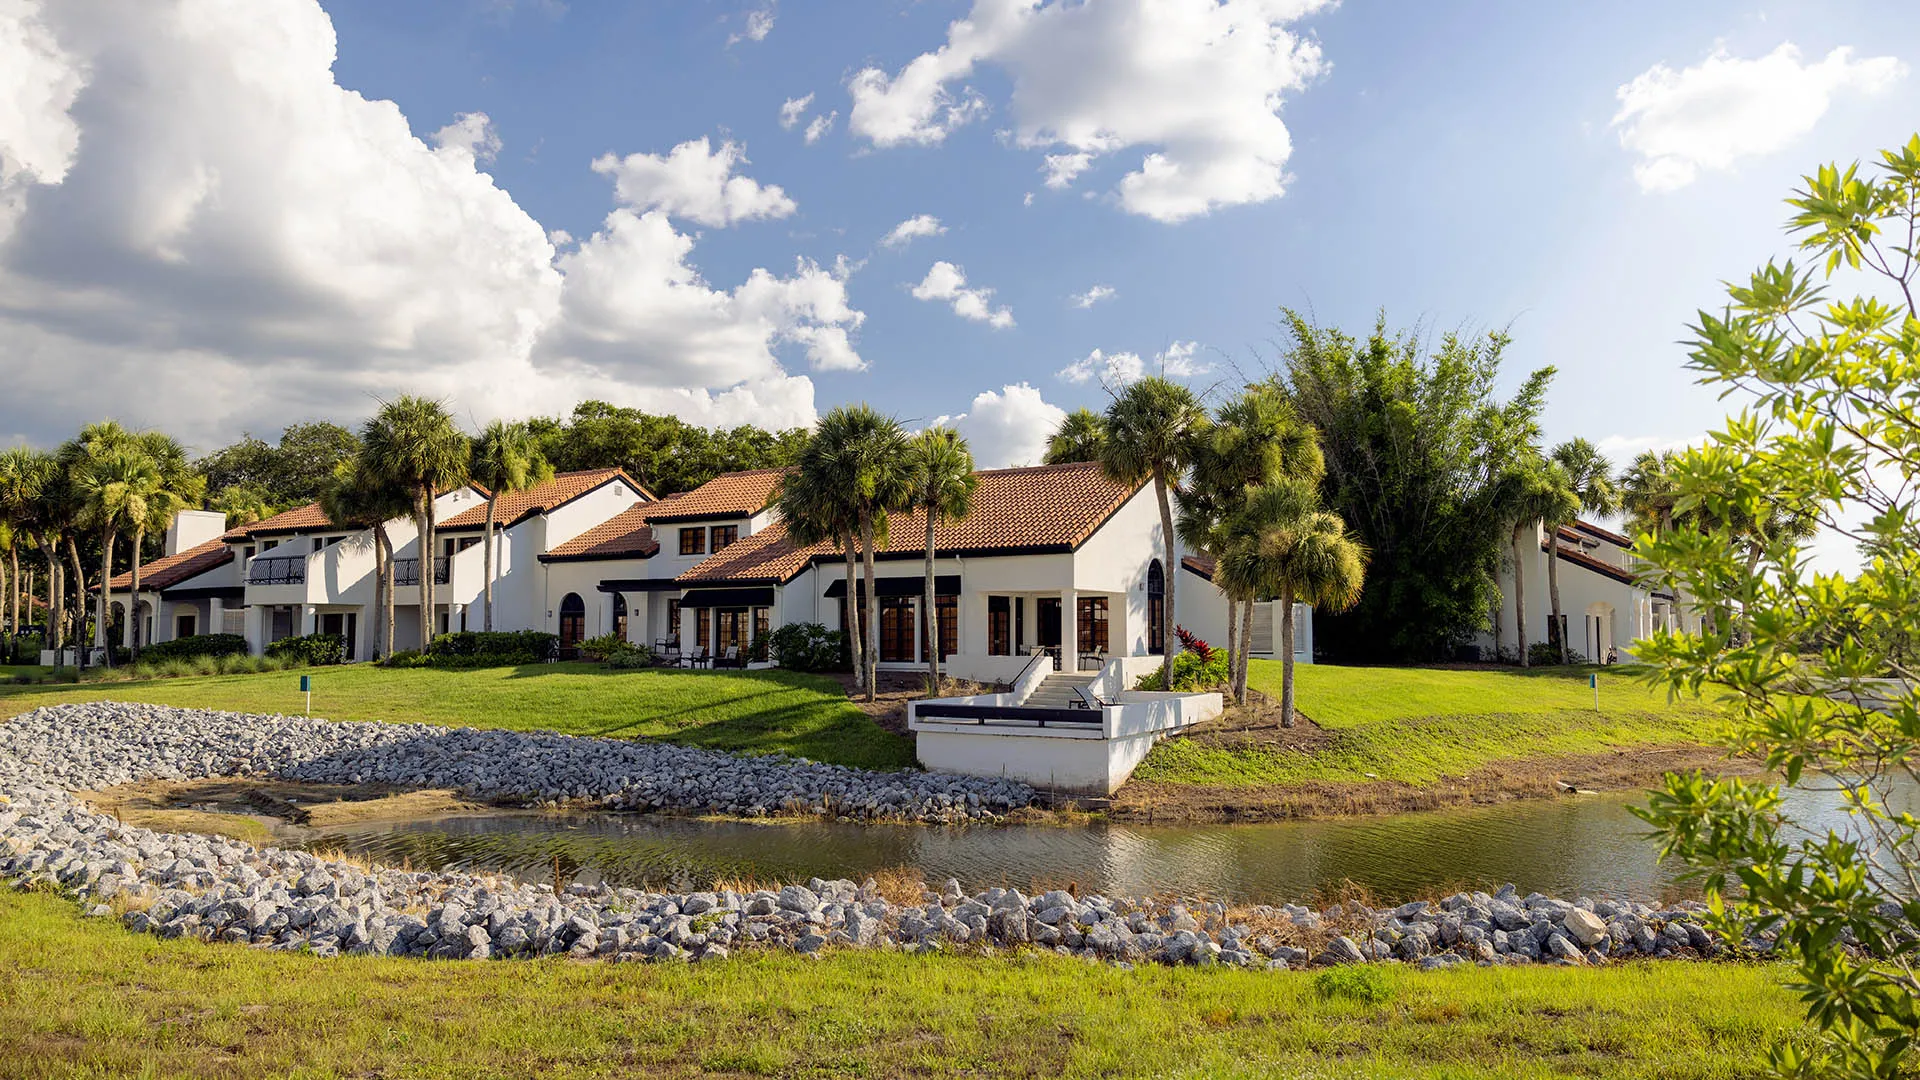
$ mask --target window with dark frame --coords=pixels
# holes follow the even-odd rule
[[[1108,625],[1108,598],[1103,595],[1077,598],[1076,611],[1077,651],[1082,654],[1105,654],[1109,648]]]
[[[667,602],[667,630],[665,635],[668,640],[677,644],[681,644],[680,600],[676,598],[670,598]]]
[[[1011,632],[1011,598],[1006,596],[988,596],[988,655],[1002,656],[1013,655]]]
[[[737,542],[739,529],[738,525],[712,526],[710,548],[712,553],[716,553]]]
[[[1160,560],[1154,558],[1149,566],[1147,580],[1148,612],[1148,652],[1153,655],[1164,655],[1166,650],[1164,627],[1165,601],[1165,584],[1164,571]]]
[[[706,649],[711,647],[712,635],[712,608],[701,607],[696,610],[696,634],[697,642],[693,648],[697,649]]]
[[[702,554],[706,553],[706,528],[698,526],[679,528],[679,554],[683,556],[689,555]]]
[[[767,607],[756,607],[753,611],[753,641],[758,641],[767,637],[770,632],[770,615],[771,609]]]
[[[958,596],[949,594],[935,596],[936,624],[938,629],[940,652],[943,659],[957,653],[958,623]]]

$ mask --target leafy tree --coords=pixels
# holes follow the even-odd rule
[[[1515,625],[1520,666],[1531,667],[1527,615],[1525,564],[1543,523],[1570,520],[1578,513],[1579,501],[1566,470],[1556,462],[1542,458],[1536,449],[1528,445],[1515,455],[1494,490],[1493,511],[1507,526],[1512,559]],[[1554,590],[1557,619],[1557,557],[1548,560]]]
[[[106,584],[112,579],[113,547],[117,534],[133,531],[149,518],[151,501],[161,496],[162,484],[158,468],[136,440],[119,431],[84,440],[84,448],[75,465],[73,485],[81,500],[81,521],[97,530],[101,539],[101,580],[95,630],[95,646],[106,649],[107,663],[111,666],[108,611],[109,591]],[[136,598],[129,597],[128,620],[137,622]]]
[[[383,405],[362,431],[365,461],[376,477],[408,489],[418,533],[421,648],[428,646],[437,613],[434,596],[435,562],[434,499],[439,492],[467,481],[471,446],[441,402],[407,394]]]
[[[898,421],[864,404],[837,407],[822,417],[815,432],[809,458],[803,458],[802,469],[813,463],[822,482],[834,484],[852,511],[856,527],[865,592],[864,643],[860,653],[865,662],[864,687],[869,702],[877,696],[878,628],[879,609],[875,578],[875,555],[878,543],[885,543],[889,514],[907,507],[912,496],[907,465],[907,441]],[[854,582],[848,579],[848,611],[857,606]]]
[[[1066,415],[1059,426],[1049,438],[1043,461],[1046,465],[1100,461],[1107,433],[1101,416],[1086,408],[1079,408]]]
[[[1170,492],[1190,464],[1197,441],[1204,432],[1209,419],[1191,390],[1161,376],[1149,376],[1128,386],[1117,395],[1103,415],[1108,438],[1103,445],[1101,463],[1104,474],[1120,484],[1152,483],[1161,518],[1165,573],[1162,640],[1172,642],[1179,563]],[[1162,676],[1168,686],[1173,684],[1172,662],[1175,650],[1168,648],[1163,658]]]
[[[269,501],[264,489],[242,484],[230,484],[216,491],[207,501],[207,509],[222,512],[229,527],[255,523],[273,515],[276,511]]]
[[[704,429],[671,416],[658,416],[600,401],[581,402],[567,419],[541,418],[528,423],[542,453],[561,471],[619,467],[652,493],[662,496],[692,489],[724,472],[791,466],[797,461],[809,435],[804,428],[770,432],[747,425],[729,429]]]
[[[1390,331],[1382,316],[1364,340],[1314,325],[1297,312],[1285,312],[1289,339],[1277,376],[1302,420],[1318,430],[1326,460],[1323,504],[1344,521],[1372,558],[1362,594],[1351,613],[1316,621],[1317,642],[1343,660],[1429,660],[1448,656],[1456,645],[1484,629],[1498,595],[1495,576],[1509,531],[1494,509],[1499,481],[1528,443],[1553,369],[1536,371],[1504,402],[1495,397],[1495,383],[1508,338],[1496,332],[1472,340],[1450,333],[1428,354],[1417,331]]]
[[[928,696],[938,695],[941,648],[936,603],[936,531],[942,521],[962,519],[970,512],[977,479],[974,460],[965,439],[949,428],[934,427],[921,432],[907,443],[906,466],[909,474],[910,506],[924,514],[925,524],[923,619],[927,629]]]
[[[859,515],[849,489],[843,485],[838,475],[838,465],[827,443],[817,438],[810,441],[795,468],[784,476],[772,499],[785,529],[794,543],[804,546],[831,542],[841,550],[848,589],[846,604],[847,619],[842,631],[848,646],[856,690],[865,688],[864,640],[860,631],[861,619],[852,584],[857,579]]]
[[[56,541],[59,518],[54,490],[63,482],[59,463],[53,455],[25,447],[14,447],[0,454],[0,511],[31,537],[48,566],[48,647],[57,650],[64,644],[61,633],[62,623],[61,567],[58,545]]]
[[[1801,248],[1825,260],[1819,272],[1772,261],[1730,289],[1721,312],[1701,311],[1691,331],[1690,365],[1705,381],[1742,398],[1743,406],[1707,444],[1681,453],[1664,470],[1673,519],[1692,515],[1694,528],[1643,529],[1635,545],[1657,584],[1685,592],[1713,617],[1691,632],[1658,630],[1636,650],[1673,692],[1722,691],[1733,700],[1732,747],[1763,756],[1785,782],[1670,775],[1642,815],[1656,827],[1665,853],[1685,861],[1703,885],[1727,941],[1740,942],[1756,928],[1778,931],[1777,949],[1798,967],[1800,993],[1823,1037],[1815,1046],[1783,1040],[1771,1053],[1772,1072],[1783,1077],[1885,1077],[1910,1075],[1920,1023],[1920,984],[1913,967],[1920,950],[1920,819],[1895,807],[1894,784],[1920,784],[1920,678],[1891,644],[1920,608],[1920,317],[1912,287],[1920,262],[1920,135],[1882,154],[1876,176],[1825,165],[1789,201]],[[1802,518],[1858,543],[1863,559],[1853,572],[1820,571],[1810,561],[1803,529],[1776,527]],[[1815,790],[1851,811],[1846,830],[1812,830],[1785,810],[1781,787]],[[1827,288],[1841,267],[1879,285],[1879,294],[1829,298]]]
[[[493,631],[493,600],[495,575],[496,509],[501,494],[524,490],[550,480],[555,470],[541,452],[530,430],[525,424],[496,420],[473,442],[471,478],[488,490],[483,556],[484,592],[484,631]]]
[[[191,468],[184,447],[175,439],[156,430],[134,435],[134,443],[154,466],[157,482],[145,501],[145,514],[131,522],[132,546],[130,580],[129,617],[132,621],[131,650],[134,660],[138,659],[142,643],[141,622],[138,616],[141,570],[146,539],[150,535],[163,536],[181,511],[199,505],[204,494],[206,480]]]
[[[336,465],[353,457],[359,447],[359,438],[350,430],[332,422],[320,421],[290,425],[284,429],[276,446],[250,435],[196,462],[194,467],[206,480],[206,490],[219,492],[232,487],[259,493],[263,503],[284,508],[316,501],[330,485]]]
[[[407,515],[412,509],[412,496],[408,488],[379,471],[364,452],[336,466],[334,482],[321,496],[320,503],[329,520],[341,526],[369,530],[375,556],[375,617],[370,651],[375,660],[392,649],[394,624],[394,549],[386,522]]]

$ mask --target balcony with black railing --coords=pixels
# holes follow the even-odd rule
[[[259,586],[305,584],[307,556],[295,556],[259,556],[252,559],[248,565],[246,584]]]
[[[420,579],[420,558],[399,558],[394,560],[394,582],[396,586],[418,586]],[[435,584],[444,585],[450,582],[450,561],[443,559],[437,559],[434,564],[433,579]]]

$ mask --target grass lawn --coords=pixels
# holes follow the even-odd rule
[[[828,678],[785,672],[612,671],[588,664],[554,664],[472,670],[388,669],[365,665],[312,669],[314,714],[338,720],[374,720],[530,730],[549,729],[571,734],[656,739],[693,746],[744,752],[788,752],[819,761],[882,769],[913,765],[912,742],[877,726]],[[304,708],[297,671],[149,680],[136,682],[0,688],[0,719],[44,705],[106,698],[257,713],[298,713]]]
[[[1378,1004],[1321,995],[1312,974],[1149,968],[1129,972],[1051,956],[982,958],[847,952],[818,961],[773,954],[694,966],[577,964],[561,961],[468,963],[377,958],[322,959],[134,935],[105,920],[86,920],[64,899],[0,891],[0,1060],[8,1077],[337,1077],[840,1076],[1243,1077],[1746,1077],[1758,1071],[1767,1039],[1802,1026],[1780,968],[1663,962],[1603,969],[1473,968],[1437,973],[1378,968],[1391,997]]]
[[[1303,665],[1296,667],[1297,708],[1323,730],[1309,751],[1274,739],[1189,737],[1167,740],[1154,749],[1134,777],[1163,783],[1226,786],[1282,785],[1311,781],[1358,782],[1377,780],[1427,784],[1443,776],[1464,776],[1492,762],[1596,753],[1634,747],[1710,743],[1724,721],[1724,709],[1709,701],[1668,701],[1664,690],[1650,688],[1623,668],[1577,668],[1524,672]],[[1281,663],[1253,660],[1248,684],[1278,699]],[[1596,711],[1587,676],[1599,671],[1601,707]]]

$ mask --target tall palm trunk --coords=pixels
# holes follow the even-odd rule
[[[924,589],[924,605],[923,616],[927,630],[925,637],[928,651],[929,696],[937,696],[940,688],[940,666],[941,646],[936,604],[935,552],[936,518],[930,505],[926,508],[927,518],[925,544]]]
[[[1547,571],[1552,623],[1549,632],[1549,639],[1558,636],[1560,660],[1563,665],[1570,662],[1568,634],[1561,608],[1557,566],[1559,549],[1558,528],[1554,527],[1548,531]]]
[[[1254,609],[1256,601],[1250,599],[1244,602],[1240,628],[1241,640],[1233,675],[1233,690],[1237,701],[1245,702],[1247,696],[1247,682],[1252,640],[1251,627]]]
[[[1237,647],[1238,635],[1238,622],[1240,615],[1240,606],[1237,598],[1230,595],[1227,598],[1227,614],[1226,645],[1230,654],[1230,661],[1235,661],[1233,654]],[[1233,685],[1233,678],[1230,672],[1230,691]],[[1173,690],[1171,683],[1166,685],[1166,690]],[[1230,662],[1230,671],[1235,670],[1234,664]],[[1240,701],[1239,695],[1235,693],[1235,700]]]
[[[61,621],[62,592],[61,569],[57,544],[52,543],[44,532],[36,532],[35,538],[46,561],[49,572],[48,579],[48,618],[46,634],[47,645],[57,652],[64,643]]]
[[[21,576],[18,543],[9,551],[10,579],[12,583],[12,590],[9,594],[9,623],[10,645],[19,635],[19,620],[21,600]],[[32,585],[28,585],[29,596]]]
[[[878,633],[879,609],[875,580],[874,521],[871,513],[863,511],[860,518],[862,571],[865,590],[865,620],[867,678],[865,688],[866,699],[871,702],[877,699],[877,668],[879,649]]]
[[[86,666],[87,652],[85,584],[85,576],[76,538],[70,533],[63,537],[66,546],[72,577],[71,589],[72,601],[68,606],[69,617],[75,622],[71,639],[77,650],[77,660],[80,667]]]
[[[1170,690],[1173,685],[1172,669],[1175,650],[1176,590],[1180,569],[1167,481],[1157,468],[1152,475],[1161,520],[1166,571],[1164,577],[1164,602],[1162,614],[1162,640],[1168,645],[1163,657],[1162,672],[1163,682]]]
[[[432,555],[432,538],[429,520],[431,513],[431,497],[416,494],[415,508],[418,554],[416,561],[418,570],[418,595],[420,611],[420,650],[426,651],[431,641],[433,624]]]
[[[95,644],[104,650],[104,662],[107,667],[111,667],[111,645],[108,621],[109,583],[112,577],[112,552],[116,532],[110,527],[103,531],[103,548],[101,556],[101,587],[96,612]]]
[[[375,535],[378,584],[376,602],[379,606],[376,625],[376,649],[382,648],[389,653],[394,651],[396,585],[394,570],[394,549],[384,521],[375,526]]]
[[[1281,702],[1282,725],[1289,728],[1295,726],[1294,645],[1295,622],[1294,617],[1294,589],[1289,585],[1284,590],[1280,601],[1282,605],[1281,618],[1282,685]]]
[[[130,587],[129,616],[132,620],[131,635],[131,656],[133,661],[137,662],[142,641],[142,630],[139,614],[142,551],[145,528],[136,528],[133,535]]]
[[[845,609],[847,616],[842,631],[847,635],[856,690],[863,690],[866,685],[864,642],[862,631],[863,620],[859,608],[859,597],[855,587],[857,580],[857,560],[856,547],[853,533],[850,529],[843,538],[843,547],[846,569],[845,577],[846,589]]]
[[[1520,667],[1530,667],[1526,626],[1525,590],[1523,552],[1521,537],[1524,526],[1516,526],[1512,535],[1512,548],[1515,561],[1514,581],[1516,628]]]
[[[487,501],[487,509],[485,525],[485,550],[483,554],[484,598],[483,607],[483,629],[488,632],[493,631],[494,573],[494,560],[496,499],[491,493]]]

